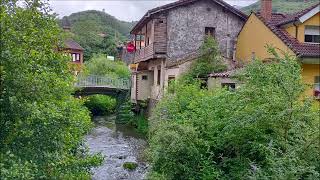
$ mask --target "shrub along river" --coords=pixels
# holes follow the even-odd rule
[[[94,129],[92,130],[90,134],[86,136],[86,142],[89,148],[90,153],[101,153],[105,158],[103,164],[99,167],[93,169],[93,180],[140,180],[144,178],[148,169],[148,165],[146,163],[143,159],[143,152],[147,144],[143,136],[137,133],[134,128],[129,126],[115,123],[115,117],[111,116],[108,117],[104,116],[98,116],[93,118],[95,125]],[[132,166],[138,165],[131,170],[124,168],[124,164],[128,164]]]

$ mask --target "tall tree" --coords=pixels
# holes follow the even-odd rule
[[[99,164],[101,159],[97,156],[89,156],[82,145],[82,137],[91,127],[90,118],[87,111],[82,105],[81,101],[71,96],[73,89],[73,77],[68,68],[68,56],[57,51],[57,47],[62,44],[60,40],[61,32],[54,17],[50,13],[50,9],[47,4],[39,0],[31,0],[19,1],[2,0],[0,13],[1,31],[1,56],[0,127],[0,170],[1,178],[8,179],[53,179],[90,178],[90,167]]]

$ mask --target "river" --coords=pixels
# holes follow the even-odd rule
[[[85,139],[87,145],[88,145],[90,153],[101,153],[105,158],[103,164],[99,167],[92,169],[93,175],[93,180],[142,180],[145,176],[148,169],[148,166],[143,159],[143,152],[147,144],[145,139],[134,130],[133,128],[126,125],[115,124],[114,117],[94,117],[95,127]],[[138,167],[134,170],[127,170],[122,167],[125,162],[134,162],[138,164]]]

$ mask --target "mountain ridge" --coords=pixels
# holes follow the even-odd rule
[[[313,5],[319,2],[319,0],[273,0],[272,2],[273,12],[287,14],[291,14],[302,10],[312,6]],[[260,10],[260,8],[261,0],[257,1],[257,2],[245,7],[241,8],[240,10],[247,14],[250,14],[252,10],[253,11],[256,12]]]

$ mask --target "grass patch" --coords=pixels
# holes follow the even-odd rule
[[[126,162],[123,164],[123,168],[131,171],[135,170],[138,166],[138,164],[134,162]]]
[[[131,125],[136,129],[138,133],[143,134],[145,136],[147,135],[149,128],[148,123],[148,119],[143,115],[139,114],[139,115],[134,116],[130,122]]]

